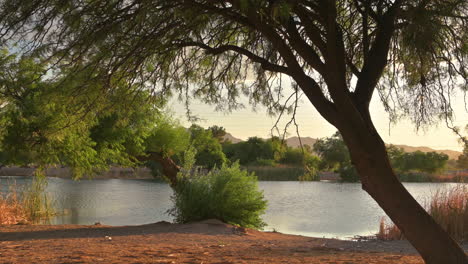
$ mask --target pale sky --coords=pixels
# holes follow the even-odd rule
[[[457,138],[451,130],[447,128],[444,122],[429,128],[425,131],[416,131],[415,125],[408,120],[401,120],[395,125],[389,125],[388,116],[383,107],[378,97],[374,96],[371,105],[371,110],[373,121],[382,138],[386,143],[401,144],[412,146],[426,146],[435,149],[448,149],[461,151],[462,147]],[[252,136],[256,136],[264,138],[270,137],[271,130],[277,118],[268,116],[264,108],[258,108],[257,112],[253,112],[248,104],[245,109],[238,110],[230,114],[215,111],[215,107],[207,105],[197,101],[193,101],[191,108],[192,113],[205,120],[197,123],[205,128],[214,125],[222,126],[235,137],[245,139]],[[330,136],[337,130],[322,118],[307,99],[303,97],[296,116],[301,137],[309,137],[318,138]],[[454,125],[464,127],[468,122],[468,114],[465,110],[463,97],[460,92],[460,96],[453,98],[453,104],[455,115]],[[169,107],[179,119],[184,126],[189,126],[190,124],[185,116],[185,110],[182,104],[174,100]],[[295,127],[292,125],[288,131],[290,136],[296,136]],[[285,117],[279,128],[284,130],[284,124],[290,119]]]

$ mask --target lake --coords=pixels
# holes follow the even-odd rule
[[[261,181],[258,186],[263,190],[268,203],[268,208],[263,218],[268,225],[267,230],[274,230],[284,233],[320,237],[328,237],[349,238],[355,235],[369,235],[377,233],[380,218],[385,214],[367,193],[363,192],[359,183]],[[74,181],[69,179],[53,178],[48,178],[47,191],[50,195],[58,212],[65,212],[65,214],[52,218],[50,224],[80,224],[89,225],[98,222],[107,225],[136,225],[173,220],[165,212],[171,208],[171,199],[172,191],[168,185],[159,181],[148,180],[104,179]],[[453,186],[453,183],[405,183],[406,188],[413,194],[418,201],[424,203],[436,190]],[[1,176],[0,181],[0,191],[6,192],[8,184],[14,182],[19,186],[30,183],[31,177],[11,177]]]

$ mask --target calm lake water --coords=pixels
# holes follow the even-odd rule
[[[347,238],[357,235],[369,235],[377,232],[379,220],[385,214],[371,198],[361,188],[360,184],[350,183],[315,182],[284,182],[262,181],[259,185],[268,201],[268,208],[263,218],[268,225],[267,230],[274,229],[283,233],[322,237],[330,237]],[[117,179],[72,181],[68,179],[48,178],[47,191],[51,196],[58,211],[67,213],[51,219],[51,224],[83,224],[88,225],[97,222],[108,225],[136,225],[173,220],[165,213],[171,206],[171,199],[172,192],[167,184],[161,182],[149,180],[129,180]],[[424,202],[438,189],[450,187],[453,183],[405,183],[407,188],[419,202]],[[6,192],[8,184],[14,182],[18,185],[30,184],[31,178],[25,177],[0,177],[0,191]]]

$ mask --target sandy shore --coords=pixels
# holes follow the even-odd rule
[[[215,220],[209,220],[204,222],[182,225],[162,222],[148,225],[115,227],[99,225],[90,226],[68,225],[49,226],[45,225],[28,225],[0,226],[0,263],[131,263],[191,263],[195,264],[266,263],[317,263],[321,264],[394,263],[424,263],[407,241],[393,241],[389,242],[377,241],[357,242],[332,239],[315,238],[258,231],[231,226]],[[468,244],[463,247],[468,251]]]

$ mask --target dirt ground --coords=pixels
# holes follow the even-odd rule
[[[359,242],[307,237],[267,232],[263,232],[231,226],[215,220],[209,220],[202,222],[182,225],[163,222],[148,225],[115,227],[99,225],[88,226],[68,225],[47,226],[43,225],[28,225],[0,226],[0,263],[126,263],[190,263],[194,264],[269,263],[293,263],[348,264],[369,263],[380,264],[424,263],[407,241],[373,241]],[[463,247],[468,251],[468,244]]]

